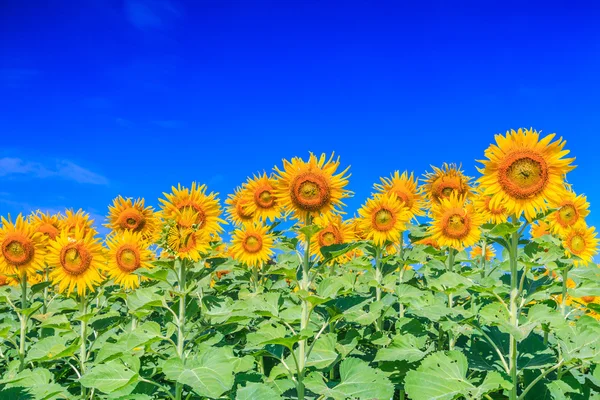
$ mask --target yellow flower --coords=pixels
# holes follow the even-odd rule
[[[280,202],[275,193],[276,179],[270,178],[265,173],[262,175],[255,176],[247,181],[243,193],[246,207],[248,212],[252,213],[255,217],[261,221],[269,220],[272,222],[281,215],[281,211]]]
[[[555,135],[551,134],[540,140],[538,131],[520,129],[516,131],[507,132],[506,136],[495,135],[497,145],[492,145],[484,152],[488,160],[480,161],[485,167],[477,169],[484,175],[479,180],[480,185],[486,195],[493,196],[489,206],[496,208],[504,206],[509,214],[515,214],[518,218],[524,213],[527,220],[532,220],[538,213],[549,209],[549,202],[558,203],[565,194],[564,175],[575,167],[571,165],[574,158],[562,158],[570,152],[563,149],[566,142],[561,139],[551,142]]]
[[[482,246],[478,245],[472,247],[470,254],[471,259],[474,260],[480,259],[482,256]],[[489,261],[496,255],[495,250],[492,246],[488,244],[485,248],[485,261]]]
[[[479,193],[474,200],[474,205],[477,212],[481,214],[484,219],[484,222],[496,224],[504,223],[508,221],[508,215],[504,206],[501,204],[495,207],[491,207],[490,204],[492,197]]]
[[[384,245],[386,242],[399,243],[401,233],[406,229],[406,225],[412,215],[395,194],[391,193],[376,195],[367,201],[358,212],[360,216],[359,222],[360,228],[366,234],[366,239],[371,240],[378,246]]]
[[[476,212],[472,204],[465,202],[465,197],[453,194],[448,198],[441,199],[440,203],[432,205],[432,224],[428,230],[434,240],[441,246],[446,246],[461,250],[474,244],[480,240],[481,232],[480,227],[483,222],[483,218],[480,214]]]
[[[57,214],[52,215],[49,213],[44,213],[38,210],[30,216],[30,224],[34,227],[35,231],[39,232],[45,235],[48,239],[53,240],[60,234],[61,226],[61,221],[60,223],[61,215]]]
[[[151,206],[145,207],[145,199],[139,198],[134,201],[130,198],[124,198],[120,196],[113,200],[113,205],[109,207],[108,224],[104,225],[117,233],[122,233],[126,231],[130,231],[140,233],[143,239],[152,241],[156,240],[160,228],[159,223],[159,218]]]
[[[134,232],[126,229],[122,232],[111,235],[106,242],[109,248],[106,254],[106,271],[109,278],[114,280],[115,284],[119,285],[127,289],[134,289],[139,287],[140,277],[133,273],[140,268],[151,269],[152,252],[148,248],[148,243],[144,240],[141,232]]]
[[[274,240],[272,235],[267,232],[267,227],[259,224],[247,225],[234,231],[232,235],[232,243],[230,248],[234,259],[250,267],[260,267],[269,260],[273,253],[273,246]]]
[[[348,243],[354,241],[354,236],[351,222],[342,220],[341,216],[334,215],[330,216],[316,217],[313,222],[322,229],[311,239],[310,251],[311,255],[315,255],[317,259],[322,260],[321,248],[332,245]],[[348,259],[347,254],[345,254],[335,259],[339,261],[343,261]],[[305,244],[306,240],[303,234],[302,240]]]
[[[581,260],[575,259],[574,262],[575,265],[586,265],[591,262],[598,249],[598,241],[594,227],[587,227],[583,224],[578,226],[568,228],[563,236],[563,246],[565,249],[565,254],[568,256],[577,256]]]
[[[54,267],[50,273],[50,278],[58,287],[59,292],[66,292],[70,294],[75,288],[79,295],[84,295],[88,289],[93,292],[96,286],[100,284],[103,279],[100,272],[104,265],[104,251],[99,240],[94,237],[94,232],[89,230],[85,233],[84,228],[77,226],[71,233],[65,230],[50,244],[47,258],[48,264]]]
[[[531,234],[532,238],[538,238],[545,235],[550,234],[550,226],[546,221],[542,220],[539,220],[531,224]]]
[[[194,220],[185,219],[189,224],[188,229],[192,225],[197,225],[200,232],[207,235],[221,233],[223,229],[220,224],[225,222],[220,218],[221,210],[215,193],[206,194],[206,185],[198,185],[193,181],[190,189],[178,185],[178,188],[172,187],[172,194],[163,193],[167,199],[160,199],[162,206],[164,218],[174,220],[183,212],[190,209],[197,218]]]
[[[233,194],[229,195],[225,202],[228,206],[226,210],[230,220],[236,225],[240,225],[252,222],[254,218],[254,214],[248,210],[248,206],[251,201],[244,195],[247,190],[246,188],[236,188]]]
[[[434,239],[430,236],[431,237],[426,237],[414,243],[427,246],[430,246],[436,249],[439,249],[440,247],[436,240]]]
[[[558,210],[548,215],[548,218],[551,230],[553,233],[561,235],[566,233],[566,230],[570,227],[574,227],[585,223],[584,220],[589,214],[589,204],[586,200],[586,197],[582,195],[577,196],[573,191],[567,191],[561,198],[561,200],[553,205]]]
[[[316,216],[320,214],[340,213],[339,208],[345,204],[341,201],[351,194],[343,188],[348,184],[347,169],[337,174],[336,173],[340,163],[339,158],[334,160],[332,155],[327,161],[325,153],[318,158],[312,152],[307,162],[295,156],[291,161],[283,160],[283,170],[275,169],[278,174],[275,193],[286,213],[292,211],[295,218],[304,221],[308,215]]]
[[[184,208],[184,211],[175,213],[175,224],[170,227],[167,234],[167,242],[168,250],[176,255],[181,259],[186,258],[190,259],[196,262],[200,260],[202,253],[207,253],[210,249],[210,236],[203,231],[197,228],[196,221],[198,221],[198,213],[190,208]]]
[[[84,234],[87,234],[88,232],[92,232],[92,236],[96,234],[93,224],[94,220],[91,220],[89,214],[80,209],[76,212],[72,209],[66,209],[65,214],[60,221],[61,227],[61,231],[66,230],[69,234],[73,235],[77,228],[83,231]]]
[[[425,183],[423,189],[427,197],[432,204],[439,203],[442,199],[449,198],[452,193],[458,196],[467,196],[471,189],[469,185],[471,178],[464,175],[459,165],[444,163],[441,169],[433,166],[433,172],[425,174]]]
[[[14,222],[1,217],[2,226],[0,229],[0,244],[1,248],[0,257],[0,273],[7,274],[16,274],[21,275],[25,273],[32,275],[39,270],[43,270],[44,266],[44,260],[46,253],[46,238],[42,233],[36,232],[34,227],[29,224],[20,213]]]
[[[381,178],[381,184],[375,184],[375,189],[382,193],[394,193],[400,201],[404,202],[405,206],[411,214],[411,218],[425,215],[424,211],[425,203],[424,197],[421,191],[417,188],[418,179],[414,177],[413,173],[403,172],[400,176],[399,171],[395,171],[393,175],[389,178]]]

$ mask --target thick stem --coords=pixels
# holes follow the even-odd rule
[[[254,292],[257,293],[258,293],[260,285],[260,282],[259,267],[257,266],[253,267],[251,267],[254,284]]]
[[[21,312],[19,316],[20,322],[20,333],[19,352],[19,356],[20,362],[19,371],[23,371],[25,364],[25,344],[26,338],[27,322],[28,318]],[[20,286],[21,284],[21,310],[25,310],[28,306],[27,295],[27,275],[24,270],[21,275]]]
[[[514,231],[511,238],[510,251],[511,284],[510,301],[510,324],[518,331],[518,262],[518,251],[519,233]],[[518,380],[517,359],[518,355],[517,348],[517,341],[515,336],[511,332],[510,337],[509,351],[510,353],[510,374],[513,385],[509,397],[510,400],[516,400],[518,393]]]
[[[563,271],[562,276],[562,286],[561,307],[561,313],[563,317],[566,317],[566,303],[568,278],[568,274],[569,270],[567,266]]]
[[[85,294],[80,295],[80,319],[81,317],[80,326],[80,350],[79,355],[80,369],[80,373],[82,377],[85,373],[86,369],[85,366],[87,355],[87,323],[85,320],[85,316],[87,313],[87,299]],[[87,390],[82,384],[81,389],[81,398],[84,399],[87,397]]]
[[[381,264],[382,246],[376,246],[375,265],[375,278],[377,286],[376,287],[376,301],[380,301],[382,297],[382,292],[381,288],[382,280]],[[379,316],[376,321],[376,327],[378,331],[383,331],[383,316]]]
[[[304,382],[305,367],[307,344],[307,340],[306,339],[299,341],[298,356],[298,371],[297,388],[298,400],[304,400],[304,395],[305,389]],[[310,251],[311,237],[307,235],[305,244],[303,261],[302,266],[302,274],[301,281],[299,282],[301,291],[308,291],[310,282],[309,272],[310,262]],[[310,305],[308,301],[302,298],[301,303],[301,331],[307,328],[309,323],[310,309],[309,310]],[[305,226],[309,226],[311,222],[310,214],[307,214]]]
[[[44,289],[43,294],[43,300],[42,313],[45,314],[47,313],[48,301],[48,287],[47,285]],[[44,282],[48,282],[49,278],[48,273],[48,267],[46,264],[44,271]]]
[[[398,285],[402,284],[403,280],[404,271],[405,271],[404,267],[403,256],[403,241],[404,231],[400,236],[399,249],[400,271],[398,277]],[[401,302],[399,304],[399,317],[400,319],[404,317],[405,313],[405,308],[404,304]]]
[[[448,269],[449,273],[454,271],[455,254],[455,249],[451,248],[449,248],[448,261]],[[448,331],[449,345],[449,350],[453,350],[454,344],[454,336],[451,330]],[[448,306],[451,310],[452,309],[454,304],[453,299],[453,295],[452,293],[448,293]]]
[[[482,240],[481,247],[482,245],[481,265],[481,278],[485,278],[486,257],[486,250],[487,246],[486,239],[485,236]]]
[[[185,322],[186,300],[186,260],[182,259],[179,263],[179,271],[178,275],[179,281],[179,291],[180,291],[178,322],[177,347],[177,352],[184,366],[185,364],[184,346],[185,340]],[[176,399],[181,400],[183,391],[183,385],[179,381],[176,385]]]

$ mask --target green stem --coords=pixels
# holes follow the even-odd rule
[[[403,241],[404,231],[400,236],[399,249],[400,271],[398,277],[398,285],[402,284],[403,282],[404,269],[403,254]],[[399,317],[400,319],[404,317],[405,313],[405,307],[403,302],[399,302]],[[402,390],[401,393],[403,393]]]
[[[260,282],[259,267],[257,266],[253,267],[251,267],[254,284],[254,292],[257,293],[258,293],[260,285]]]
[[[523,392],[518,398],[518,400],[520,400],[524,399],[526,395],[538,382],[544,378],[549,374],[559,368],[563,365],[564,361],[562,358],[558,363],[551,368],[547,370],[541,374],[526,387]]]
[[[569,268],[565,267],[562,274],[562,286],[561,307],[561,313],[563,317],[566,317],[566,304],[568,276]]]
[[[482,245],[481,243],[482,248],[481,263],[481,277],[482,279],[485,278],[486,257],[486,250],[487,246],[486,239],[485,236],[482,240]]]
[[[451,248],[449,248],[448,263],[448,270],[451,272],[455,271],[454,270],[455,256],[455,249]],[[449,345],[449,350],[453,350],[454,346],[454,336],[451,330],[448,331]],[[448,293],[448,306],[451,310],[452,309],[454,304],[453,300],[453,296],[452,293]]]
[[[80,295],[80,319],[81,317],[80,326],[80,351],[79,353],[80,371],[82,377],[85,373],[86,369],[85,366],[87,354],[87,332],[87,323],[84,316],[87,314],[87,299],[85,294]],[[87,397],[87,389],[81,384],[81,398],[84,399]]]
[[[515,331],[518,330],[518,275],[518,250],[519,234],[518,232],[514,232],[511,237],[510,249],[509,253],[510,257],[511,281],[510,304],[510,324],[514,327]],[[517,345],[517,339],[511,332],[509,345],[510,359],[509,357],[510,374],[513,385],[509,398],[511,400],[516,400],[518,393],[518,378],[517,360],[518,356]]]
[[[44,289],[43,296],[43,300],[42,313],[45,314],[47,313],[48,301],[47,302],[48,294],[48,287],[47,285]],[[48,267],[46,264],[44,271],[44,282],[48,282],[49,278],[48,275]]]
[[[376,246],[375,265],[375,278],[377,286],[376,287],[376,301],[381,301],[382,296],[382,292],[381,288],[382,280],[381,264],[382,246]],[[376,327],[378,331],[383,331],[383,314],[377,318],[376,323]]]
[[[27,296],[27,274],[24,270],[21,275],[20,286],[21,284],[21,311],[19,316],[20,322],[20,333],[19,352],[19,356],[20,362],[19,371],[23,371],[25,364],[25,359],[26,349],[25,345],[27,324],[28,318],[21,312],[28,307]]]
[[[298,400],[304,400],[305,391],[304,380],[307,343],[306,339],[299,341],[298,356],[298,371],[297,388]],[[302,276],[299,285],[301,290],[308,291],[310,283],[309,271],[310,263],[310,251],[311,237],[307,235],[305,244],[303,261],[302,266]],[[310,303],[305,299],[301,299],[301,324],[300,331],[302,331],[308,327],[310,314]],[[310,214],[306,214],[305,226],[309,226],[311,222]]]
[[[185,367],[184,343],[185,345],[185,329],[184,331],[185,323],[186,299],[186,260],[182,259],[179,263],[179,271],[178,275],[179,281],[179,290],[180,292],[178,322],[177,347],[177,353]],[[183,391],[183,385],[179,381],[176,385],[176,399],[181,400]]]

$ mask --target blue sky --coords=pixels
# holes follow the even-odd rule
[[[478,176],[474,166],[496,134],[511,128],[530,127],[564,137],[579,167],[567,176],[577,192],[587,194],[592,210],[588,223],[600,225],[600,198],[598,158],[600,123],[600,31],[597,27],[600,9],[592,3],[542,2],[390,2],[98,0],[44,1],[2,0],[0,16],[0,214],[82,207],[101,220],[115,195],[145,197],[151,205],[174,184],[200,181],[221,194],[222,200],[249,175],[281,164],[282,158],[335,151],[351,169],[350,189],[356,193],[347,203],[351,215],[372,191],[372,184],[395,170],[411,170],[420,175],[445,161],[461,163],[468,174]]]

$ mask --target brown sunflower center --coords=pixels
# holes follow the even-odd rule
[[[372,221],[373,228],[378,231],[388,231],[394,227],[396,220],[394,213],[390,210],[386,208],[382,208],[373,214]]]
[[[242,201],[238,201],[236,204],[236,211],[238,215],[239,218],[243,220],[249,220],[253,218],[253,213],[247,211],[247,207]]]
[[[527,199],[535,196],[542,192],[548,183],[549,179],[547,163],[540,154],[527,150],[522,150],[510,154],[498,169],[499,178],[499,182],[505,192],[514,198],[519,199]]]
[[[448,198],[454,193],[458,195],[463,195],[466,189],[460,177],[454,176],[442,176],[435,181],[432,186],[432,194],[434,199],[438,201],[441,199]]]
[[[71,243],[62,248],[60,255],[60,263],[65,272],[73,276],[81,275],[87,271],[91,264],[92,256],[88,250],[80,243]]]
[[[569,246],[572,253],[576,254],[576,255],[581,253],[585,249],[586,245],[585,239],[580,235],[576,235],[571,238],[570,246]]]
[[[597,296],[582,296],[581,299],[586,303],[591,303],[595,301],[596,297]]]
[[[117,265],[121,271],[128,273],[132,272],[140,268],[140,257],[139,250],[133,246],[129,245],[122,245],[118,250],[116,254]]]
[[[37,231],[47,236],[51,239],[55,239],[58,235],[60,232],[58,228],[52,224],[50,223],[43,223],[38,227]]]
[[[249,253],[255,253],[259,252],[262,248],[262,238],[258,235],[254,234],[250,234],[244,239],[243,244],[243,246],[245,250]]]
[[[403,191],[396,191],[395,193],[399,200],[404,203],[404,205],[410,209],[412,207],[413,201],[412,195]]]
[[[329,204],[331,195],[329,186],[326,180],[321,176],[313,172],[308,172],[298,176],[294,181],[291,188],[291,199],[295,206],[296,206],[302,210],[311,212],[318,211]]]
[[[25,236],[17,233],[11,233],[13,234],[8,234],[2,244],[2,253],[6,261],[13,266],[21,266],[30,262],[33,258],[35,254],[35,249],[31,240]]]
[[[190,204],[179,207],[179,211],[182,213],[191,212],[198,215],[193,223],[194,224],[198,225],[201,230],[206,224],[206,215],[203,209],[196,204]],[[187,226],[179,222],[180,225],[188,228],[192,226]]]
[[[557,219],[560,225],[567,227],[572,225],[577,222],[578,218],[579,218],[579,214],[576,208],[572,204],[568,204],[563,206],[558,210],[557,214],[558,218]]]
[[[465,237],[469,234],[470,230],[470,220],[468,216],[461,213],[454,212],[449,214],[442,220],[442,230],[445,236],[449,237],[453,239],[461,239]]]
[[[270,186],[269,188],[262,188],[256,191],[254,195],[255,197],[255,201],[258,206],[262,208],[270,208],[274,205],[275,201],[275,197],[272,195]]]
[[[146,220],[143,214],[138,210],[134,208],[128,208],[121,213],[118,220],[118,223],[121,228],[126,230],[130,230],[138,232],[142,230],[146,224]]]
[[[332,227],[323,230],[319,232],[318,237],[318,242],[321,247],[328,246],[336,244],[341,244],[342,240],[341,236],[338,230]]]

